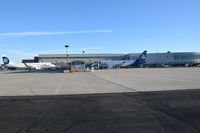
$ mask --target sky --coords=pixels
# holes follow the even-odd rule
[[[19,62],[23,59],[29,59],[39,54],[56,53],[65,53],[65,49],[64,45],[69,45],[69,53],[82,53],[83,50],[87,53],[139,53],[146,50],[150,53],[157,52],[165,52],[169,51],[174,52],[200,52],[200,0],[0,0],[0,54],[8,56],[11,59]]]

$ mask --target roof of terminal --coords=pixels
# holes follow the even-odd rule
[[[112,56],[110,57],[115,56],[123,56],[126,54],[69,54],[70,57],[81,57],[79,56],[84,57],[91,57],[98,56],[102,57],[107,56]],[[65,54],[39,54],[38,58],[39,57],[64,57],[67,55]]]
[[[104,54],[69,54],[70,57],[107,57],[111,56],[110,57],[129,55],[137,55],[141,53],[136,53],[120,54],[108,54],[110,53],[106,54],[106,53]],[[151,55],[160,54],[158,55],[163,54],[177,54],[181,55],[179,54],[184,54],[189,55],[187,54],[192,55],[200,55],[200,52],[172,52],[166,53],[168,52],[164,53],[165,52],[161,53],[148,53],[148,55]],[[39,54],[38,57],[66,57],[66,54]]]

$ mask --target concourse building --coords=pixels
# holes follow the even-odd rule
[[[168,52],[166,53],[151,53],[147,54],[146,63],[149,66],[157,66],[155,65],[160,66],[158,65],[162,66],[167,65],[176,67],[181,66],[179,67],[184,66],[198,66],[200,63],[200,52],[174,52],[170,53],[172,52]]]
[[[35,59],[36,62],[50,62],[61,66],[68,63],[80,64],[87,63],[91,63],[104,61],[119,60],[134,60],[138,58],[138,56],[142,53],[131,53],[127,54],[69,54],[67,57],[66,54],[39,54]],[[194,66],[198,66],[200,63],[200,52],[169,52],[169,51],[165,53],[147,53],[146,61],[144,65],[148,67],[165,67],[170,66],[168,67]]]
[[[123,60],[124,58],[124,54],[69,54],[68,56],[65,54],[40,54],[38,57],[38,61],[41,62],[50,62],[55,64],[60,65],[62,66],[63,64],[70,63],[75,64],[79,64],[80,61],[80,64],[85,63],[91,63],[104,61],[111,60]]]

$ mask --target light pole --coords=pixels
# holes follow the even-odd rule
[[[69,58],[68,51],[69,45],[65,45],[66,51],[66,62],[67,66],[69,62]]]

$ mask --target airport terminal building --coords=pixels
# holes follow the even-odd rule
[[[91,63],[100,61],[117,60],[133,60],[137,58],[141,53],[131,53],[129,54],[71,54],[67,56],[66,54],[41,54],[37,57],[34,57],[40,62],[50,62],[56,64],[66,64],[66,62],[80,62]],[[147,53],[146,61],[145,65],[151,67],[161,67],[165,65],[174,66],[195,66],[200,64],[200,52],[167,52],[165,53]]]
[[[168,52],[166,53],[153,53],[147,54],[146,63],[146,64],[150,66],[159,65],[157,66],[162,65],[179,66],[187,66],[187,65],[191,66],[195,66],[200,64],[200,52],[174,52],[170,53],[172,52]]]
[[[71,54],[68,56],[65,54],[41,54],[38,56],[39,62],[45,62],[60,63],[62,62],[63,63],[77,61],[91,62],[92,64],[92,62],[108,60],[123,60],[124,56],[123,54]]]

